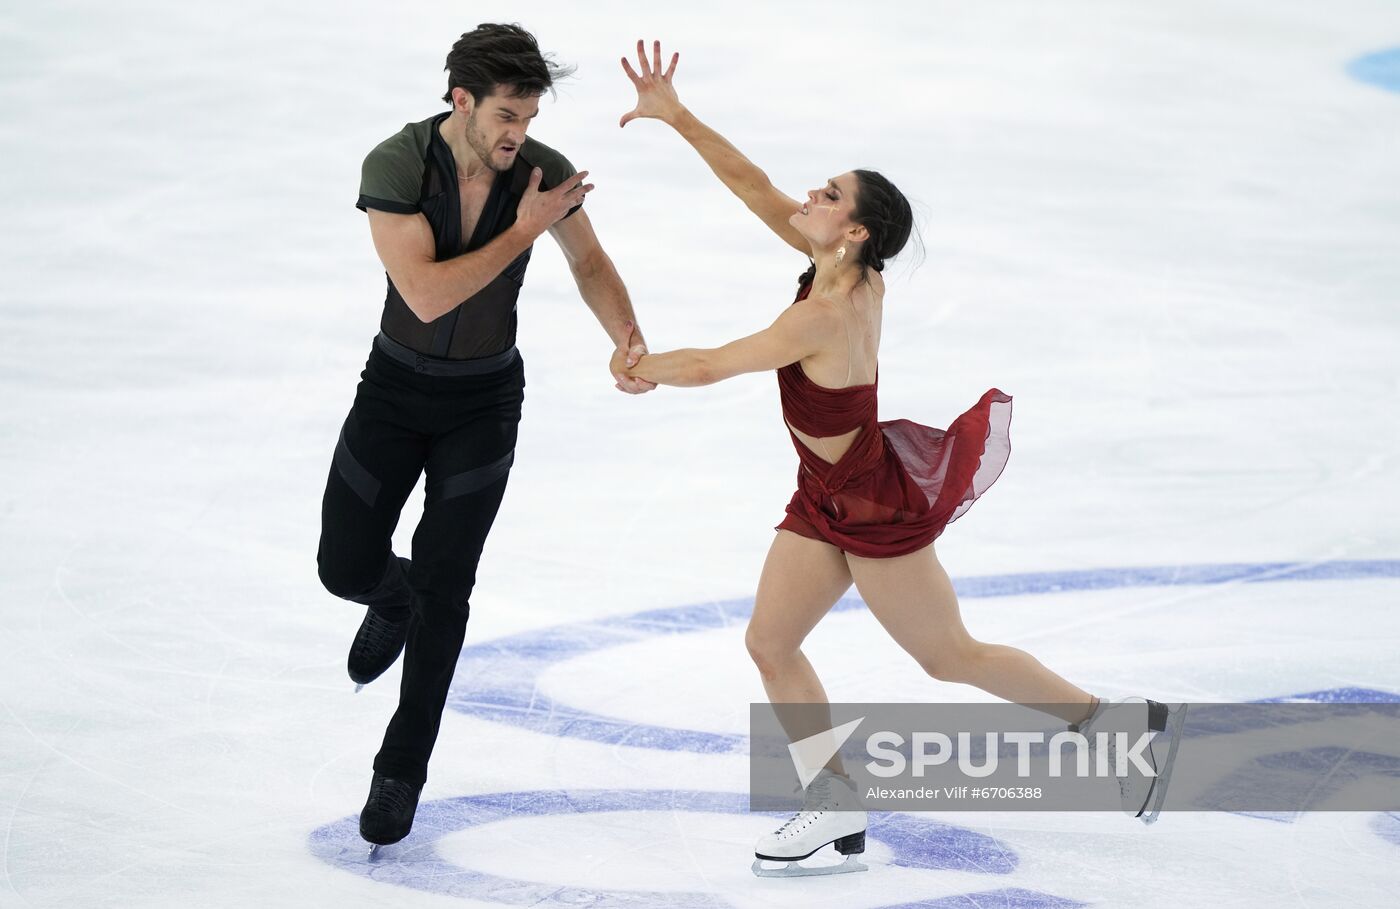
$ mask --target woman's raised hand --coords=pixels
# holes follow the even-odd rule
[[[641,71],[640,76],[625,57],[621,60],[623,68],[639,94],[635,108],[620,119],[619,127],[636,118],[653,118],[668,122],[684,109],[671,83],[672,76],[676,68],[679,54],[674,53],[665,72],[661,72],[661,50],[659,41],[654,42],[652,59],[648,62],[643,41],[637,41],[637,56]]]

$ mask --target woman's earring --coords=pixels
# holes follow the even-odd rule
[[[842,261],[846,253],[846,247],[842,245],[838,250],[836,254],[835,259],[838,264]]]

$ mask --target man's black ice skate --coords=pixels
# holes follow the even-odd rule
[[[373,776],[369,797],[360,815],[360,833],[363,839],[372,844],[369,855],[374,856],[379,846],[397,843],[407,836],[411,830],[421,789],[408,783],[390,778],[376,772]]]
[[[357,692],[366,684],[376,679],[394,663],[404,648],[411,614],[407,608],[402,609],[402,620],[390,620],[371,607],[367,611],[364,619],[356,634],[349,653],[347,664],[348,674],[355,683]]]

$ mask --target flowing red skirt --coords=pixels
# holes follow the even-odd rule
[[[1010,455],[1009,429],[1012,397],[992,388],[945,431],[906,420],[879,421],[878,431],[864,430],[839,462],[831,466],[797,442],[802,460],[796,493],[786,507],[786,516],[777,527],[832,544],[846,552],[869,558],[888,558],[912,553],[931,544],[948,524],[960,517],[1000,477]]]

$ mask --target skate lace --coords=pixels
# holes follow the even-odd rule
[[[806,792],[804,808],[787,820],[775,831],[775,835],[781,836],[789,830],[796,831],[804,828],[821,816],[828,810],[836,807],[831,792],[831,777],[820,776],[811,783]]]
[[[1130,773],[1128,776],[1117,776],[1118,752],[1117,733],[1110,732],[1106,735],[1105,748],[1109,772],[1115,775],[1120,793],[1120,798],[1127,799],[1132,792],[1135,782]],[[1086,734],[1091,752],[1097,749],[1097,736],[1092,729],[1086,732],[1081,729]],[[1155,769],[1156,761],[1150,748],[1147,753]],[[1155,778],[1149,786],[1148,793],[1155,787]]]
[[[389,778],[377,776],[372,782],[371,791],[368,801],[370,810],[384,811],[392,815],[401,815],[408,809],[414,794],[414,789],[407,783]]]
[[[397,643],[397,635],[406,620],[395,622],[384,618],[372,610],[368,610],[368,614],[353,643],[353,650],[356,655],[376,654]]]
[[[1107,739],[1107,747],[1108,765],[1111,773],[1117,773],[1118,757],[1117,737],[1114,733]],[[1128,797],[1132,785],[1129,776],[1116,776],[1121,797]]]

